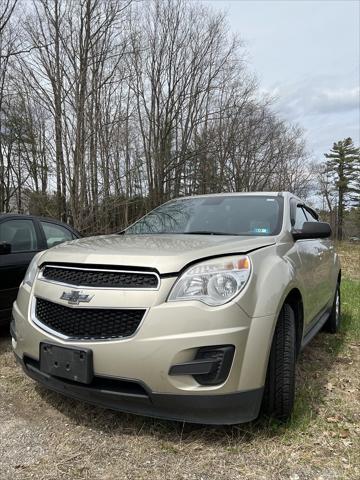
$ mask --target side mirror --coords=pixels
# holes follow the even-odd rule
[[[307,239],[326,238],[330,237],[332,233],[331,228],[329,224],[325,222],[304,222],[302,230],[293,230],[292,235],[295,241],[301,239]]]
[[[0,242],[0,255],[4,255],[12,253],[11,252],[11,244],[10,244],[6,242]]]

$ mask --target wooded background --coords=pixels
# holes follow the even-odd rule
[[[72,224],[84,234],[117,231],[148,210],[173,197],[205,193],[260,190],[289,190],[304,198],[315,192],[320,193],[325,207],[330,207],[331,219],[336,224],[339,200],[336,172],[327,165],[311,164],[301,129],[288,123],[274,113],[271,99],[260,94],[258,83],[247,67],[246,51],[240,40],[231,34],[225,17],[198,2],[182,0],[78,0],[0,0],[0,211],[28,212],[56,217]],[[358,211],[359,201],[353,193],[347,204],[343,198],[345,216],[346,205],[352,205]],[[346,185],[355,189],[353,176]],[[358,149],[352,155],[358,165]]]

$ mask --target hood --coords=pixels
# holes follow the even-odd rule
[[[246,253],[252,250],[275,244],[275,237],[245,236],[187,235],[162,235],[112,235],[83,238],[56,246],[46,251],[41,258],[41,264],[50,262],[118,266],[126,266],[154,268],[161,274],[175,273],[191,262],[211,257],[237,253]]]

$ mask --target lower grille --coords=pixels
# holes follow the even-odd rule
[[[37,298],[35,311],[36,317],[43,325],[58,333],[71,339],[86,340],[91,340],[96,339],[101,340],[128,337],[134,334],[138,327],[145,313],[145,309],[101,309],[79,308],[71,308],[61,305],[39,298]]]

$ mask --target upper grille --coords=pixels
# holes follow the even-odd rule
[[[37,297],[35,310],[36,317],[42,324],[59,333],[73,339],[87,340],[94,339],[105,339],[127,337],[135,333],[146,311],[142,309],[102,309],[80,308],[72,308],[54,303]]]
[[[88,269],[81,269],[61,267],[46,266],[42,273],[43,278],[54,281],[75,286],[84,286],[103,288],[114,288],[155,289],[158,287],[158,277],[154,273],[123,271],[94,270]]]

